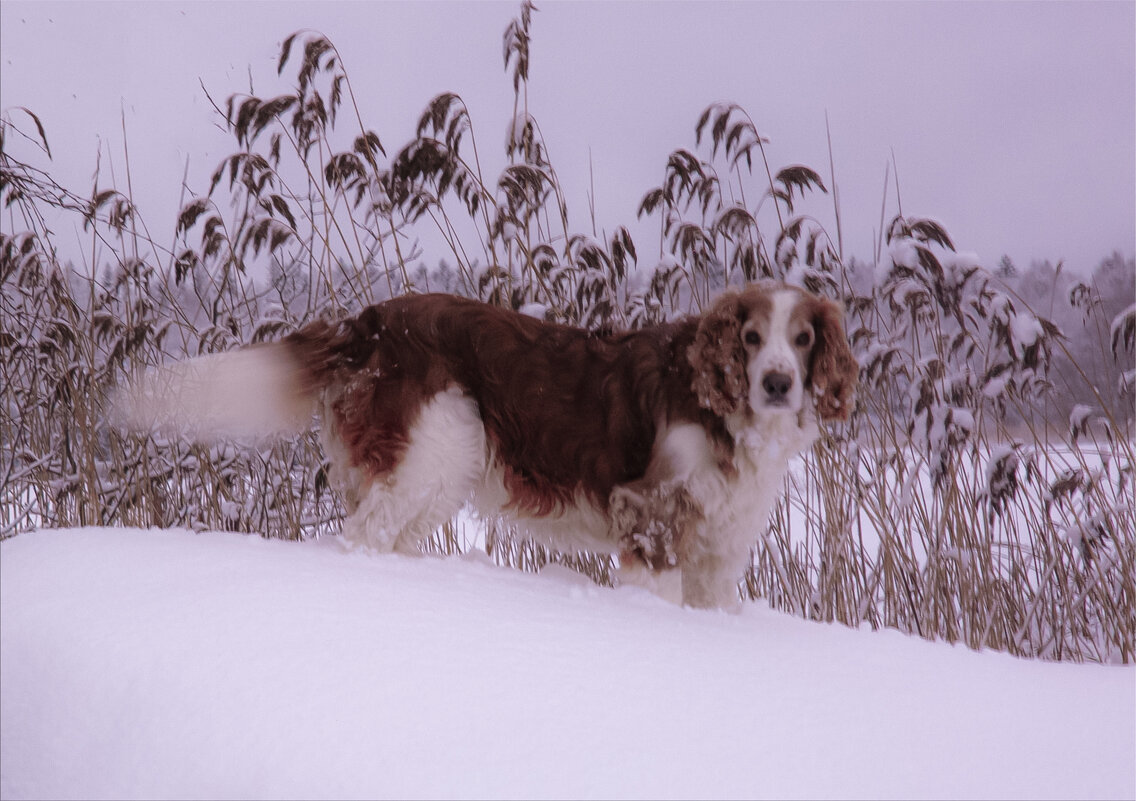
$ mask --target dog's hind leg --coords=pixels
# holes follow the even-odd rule
[[[350,513],[343,526],[344,537],[349,542],[384,551],[418,554],[418,544],[455,515],[470,497],[475,486],[484,474],[486,463],[486,444],[484,428],[475,402],[454,387],[437,394],[423,406],[409,433],[409,445],[396,468],[384,477],[364,477],[356,467],[339,472],[339,485]],[[329,456],[336,462],[336,445],[328,442]]]

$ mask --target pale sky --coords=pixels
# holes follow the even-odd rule
[[[880,217],[885,165],[894,153],[905,213],[941,220],[961,250],[974,251],[992,268],[1004,252],[1024,267],[1033,259],[1064,260],[1070,268],[1087,271],[1113,250],[1136,252],[1136,3],[720,2],[544,2],[534,16],[529,101],[566,191],[573,229],[591,232],[587,198],[591,170],[598,224],[607,230],[633,222],[641,197],[660,182],[667,155],[677,147],[695,148],[694,126],[702,109],[715,100],[733,100],[746,108],[765,137],[773,168],[803,162],[828,179],[827,112],[841,200],[846,253],[869,260]],[[135,200],[157,241],[171,241],[187,157],[191,190],[204,193],[215,166],[235,148],[201,89],[202,82],[217,101],[252,87],[264,98],[284,93],[290,86],[275,73],[281,40],[300,28],[317,29],[333,41],[344,59],[366,124],[377,132],[391,155],[412,137],[415,122],[431,97],[446,90],[461,94],[471,112],[484,169],[492,175],[504,165],[503,141],[512,106],[512,82],[503,69],[501,36],[520,4],[489,2],[97,2],[59,3],[5,1],[0,6],[0,107],[26,106],[42,117],[55,158],[49,169],[58,180],[86,195],[98,160],[123,185],[123,124],[127,133]],[[634,227],[643,263],[657,256],[656,242]],[[811,208],[835,236],[831,202],[826,198]]]

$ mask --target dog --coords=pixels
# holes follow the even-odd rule
[[[859,370],[846,340],[841,305],[788,285],[758,284],[724,291],[703,313],[631,331],[598,332],[557,324],[462,297],[438,294],[404,295],[367,308],[350,320],[313,322],[273,343],[195,359],[150,374],[119,397],[124,418],[134,426],[188,425],[199,435],[254,436],[304,430],[318,414],[331,483],[347,507],[343,538],[382,551],[418,553],[418,545],[469,502],[480,515],[499,516],[548,546],[619,555],[621,581],[646,584],[692,608],[737,608],[739,581],[780,490],[790,458],[815,442],[821,422],[847,419]]]

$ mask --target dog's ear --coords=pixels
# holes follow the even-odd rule
[[[834,301],[826,299],[816,299],[812,320],[816,340],[810,357],[809,374],[809,384],[816,399],[818,414],[822,420],[846,420],[852,411],[852,399],[858,378],[859,367],[850,349],[844,329],[842,307]]]
[[[730,291],[719,297],[708,311],[703,313],[696,331],[693,344],[687,349],[687,357],[693,369],[692,387],[701,406],[708,409],[718,416],[725,417],[741,409],[749,395],[749,384],[746,371],[745,352],[740,336],[742,321],[742,306],[738,293]]]

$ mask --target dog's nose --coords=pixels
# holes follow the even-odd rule
[[[765,374],[762,380],[762,385],[770,400],[778,401],[784,400],[792,387],[793,379],[789,374],[771,371]]]

